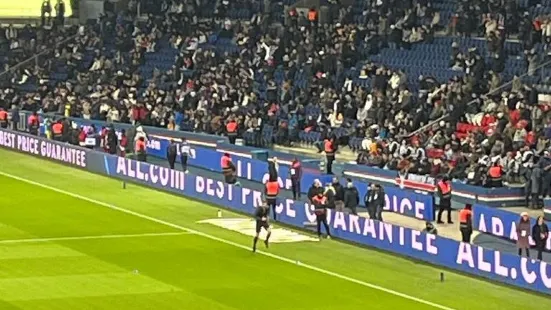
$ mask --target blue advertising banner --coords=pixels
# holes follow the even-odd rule
[[[349,214],[329,211],[328,218],[332,235],[336,237],[385,250],[446,267],[547,294],[551,294],[551,268],[546,263],[504,253],[414,230]],[[139,163],[129,159],[105,155],[105,173],[115,177],[136,181],[157,188],[180,192],[187,196],[246,213],[252,214],[257,206],[261,203],[262,193],[251,189],[233,186],[201,176],[172,174],[161,167],[144,163]],[[289,199],[281,199],[276,209],[279,221],[297,227],[304,227],[306,223],[314,223],[316,218],[312,206],[307,203],[294,201]]]
[[[268,179],[268,162],[251,158],[250,154],[240,154],[236,152],[231,152],[232,159],[236,168],[236,172],[239,177],[258,182],[265,183]],[[221,172],[220,163],[221,157],[226,151],[222,148],[213,149],[209,148],[194,146],[191,150],[191,155],[188,161],[189,165],[213,171],[217,171]],[[166,159],[166,150],[170,142],[168,139],[157,136],[150,136],[147,148],[148,154],[157,157]],[[332,176],[322,174],[317,171],[307,170],[303,168],[303,173],[301,183],[301,192],[306,193],[311,185],[313,184],[315,179],[319,179],[322,183],[331,182]],[[279,165],[279,183],[281,188],[291,189],[290,166],[283,163]]]
[[[340,212],[331,212],[327,213],[331,231],[335,237],[411,257],[420,260],[546,294],[551,295],[551,267],[546,263],[500,252],[394,225]],[[83,168],[89,171],[143,184],[157,189],[168,190],[177,194],[201,200],[227,208],[251,214],[261,201],[262,193],[252,189],[237,187],[204,177],[186,174],[163,167],[131,160],[46,140],[6,130],[0,130],[0,147],[7,148],[39,157],[46,158],[66,164]],[[281,199],[276,209],[280,221],[286,224],[301,228],[306,224],[315,222],[314,208],[307,203],[294,201],[289,199]]]
[[[11,149],[20,152],[60,162],[65,164],[82,168],[88,167],[87,150],[83,148],[72,146],[67,144],[44,139],[34,136],[2,129],[0,129],[0,147]]]
[[[520,219],[520,215],[513,212],[481,205],[475,205],[473,208],[473,229],[485,233],[513,241],[518,240],[517,229],[517,224]],[[551,250],[551,238],[548,238],[546,246],[546,250]],[[535,218],[530,219],[532,227],[536,222]],[[530,244],[535,246],[535,244],[530,236]]]

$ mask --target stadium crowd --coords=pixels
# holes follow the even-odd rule
[[[316,9],[282,11],[278,5],[246,0],[221,2],[167,0],[141,2],[141,10],[148,15],[143,21],[136,18],[137,1],[130,1],[128,11],[103,17],[96,23],[80,27],[6,29],[0,39],[6,68],[41,50],[52,50],[44,64],[21,66],[2,75],[1,107],[56,113],[60,115],[138,124],[223,135],[230,129],[249,144],[260,146],[271,144],[312,144],[334,136],[341,146],[349,146],[358,153],[358,163],[436,177],[446,174],[472,184],[499,186],[504,182],[488,182],[493,178],[547,191],[551,182],[549,143],[550,138],[548,105],[541,100],[538,73],[544,72],[551,35],[551,22],[533,1],[462,1],[449,17],[441,7],[450,3],[426,0],[406,1],[387,0],[361,1],[348,8],[330,0],[328,14],[322,18]],[[411,67],[385,64],[379,56],[386,53],[409,53],[442,39],[445,31],[464,37],[481,36],[483,45],[466,46],[461,37],[452,38],[442,54],[446,56],[443,76],[435,77],[430,74],[412,75]],[[510,49],[506,39],[519,37],[521,48]],[[507,71],[512,58],[521,64],[521,72]],[[79,35],[67,43],[59,43],[75,32]]]

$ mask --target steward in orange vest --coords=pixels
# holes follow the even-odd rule
[[[226,125],[226,130],[228,138],[231,144],[235,144],[235,141],[237,137],[238,125],[238,124],[235,120],[231,119]]]
[[[335,159],[336,145],[334,138],[330,138],[332,139],[325,139],[324,144],[324,151],[326,155],[326,173],[328,174],[332,174],[332,165]]]
[[[471,239],[472,229],[472,213],[471,208],[472,208],[470,204],[467,204],[464,209],[462,209],[459,213],[459,223],[460,231],[462,235],[462,242],[470,243]]]
[[[494,163],[488,170],[488,186],[491,187],[502,187],[503,185],[502,178],[503,172],[502,168],[498,163]]]
[[[308,16],[308,21],[311,23],[316,23],[318,19],[318,14],[315,8],[313,6],[308,12],[307,18]]]
[[[38,135],[39,133],[39,129],[40,123],[39,125],[39,120],[38,116],[36,112],[33,112],[28,118],[28,123],[29,133],[33,135]]]
[[[145,138],[143,137],[141,137],[136,141],[135,145],[135,149],[136,157],[138,161],[145,162],[147,161],[146,148]]]
[[[451,217],[451,198],[452,192],[451,183],[446,175],[441,181],[439,181],[436,187],[437,191],[437,195],[439,199],[439,206],[438,219],[437,223],[441,224],[444,223],[441,218],[444,210],[448,211],[447,212],[447,220],[448,224],[453,224]]]
[[[58,141],[62,141],[63,139],[63,124],[61,120],[58,120],[58,121],[52,124],[52,132],[53,140]]]
[[[268,181],[265,185],[265,191],[266,201],[269,207],[271,207],[273,212],[273,217],[275,221],[276,219],[276,213],[277,197],[279,193],[279,183],[276,181]]]
[[[236,181],[235,173],[236,169],[232,161],[229,153],[224,153],[221,159],[220,163],[221,167],[225,180],[226,183],[230,184],[234,184]]]
[[[7,128],[8,126],[8,114],[4,109],[0,109],[0,128]]]

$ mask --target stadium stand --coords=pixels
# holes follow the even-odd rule
[[[170,129],[224,134],[227,119],[239,120],[239,136],[249,145],[266,146],[273,144],[315,147],[325,138],[335,136],[341,146],[356,152],[358,164],[436,176],[447,174],[471,184],[484,186],[488,168],[496,163],[504,167],[506,183],[523,183],[534,165],[549,165],[549,109],[548,50],[551,39],[551,23],[545,16],[551,9],[551,3],[490,1],[421,0],[417,1],[354,1],[350,7],[329,1],[330,10],[323,18],[329,22],[310,21],[308,12],[295,7],[294,1],[266,4],[261,1],[141,1],[141,16],[137,19],[134,1],[124,13],[104,16],[101,20],[81,28],[73,41],[61,47],[62,35],[53,45],[53,57],[36,72],[12,70],[7,89],[0,97],[4,106],[17,103],[20,109],[55,112],[61,115],[165,127]],[[14,30],[21,35],[44,30]],[[4,42],[11,43],[8,28]]]

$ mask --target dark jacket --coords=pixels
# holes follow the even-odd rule
[[[268,167],[269,181],[277,181],[278,179],[278,174],[275,163],[273,161],[269,161],[268,163]]]
[[[344,189],[344,207],[347,208],[351,209],[356,208],[359,204],[360,202],[359,193],[356,187],[354,186],[350,188],[348,188],[348,187]]]
[[[544,172],[539,166],[535,166],[532,171],[530,177],[530,183],[531,187],[530,189],[532,194],[540,194],[542,178],[544,176]]]
[[[335,190],[335,200],[338,201],[344,201],[344,190],[343,186],[339,183],[333,183],[332,185]]]
[[[537,248],[544,248],[546,244],[547,240],[549,236],[549,231],[548,227],[544,222],[541,226],[537,224],[535,224],[532,228],[532,237],[535,243]],[[545,238],[541,238],[541,234],[545,234]]]
[[[328,189],[326,190],[325,191],[325,195],[327,199],[326,207],[330,209],[334,209],[335,207],[335,203],[336,197],[334,189]]]
[[[385,201],[384,195],[384,190],[382,187],[379,189],[371,190],[371,189],[368,191],[364,197],[364,202],[366,207],[371,207],[375,208],[380,207],[384,207]]]
[[[173,143],[171,143],[167,148],[167,158],[176,158],[177,154],[177,145]]]

